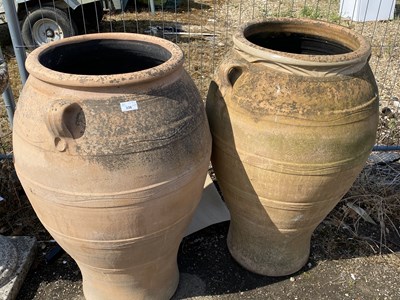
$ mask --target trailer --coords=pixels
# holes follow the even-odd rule
[[[85,31],[88,27],[96,25],[102,19],[103,13],[103,4],[102,0],[14,0],[19,20],[21,21],[21,33],[25,46],[32,49],[49,42],[76,35]],[[9,0],[0,0],[0,25],[7,22],[3,6],[3,1],[11,1]]]

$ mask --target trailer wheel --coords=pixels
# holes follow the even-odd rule
[[[29,13],[23,22],[22,29],[22,37],[26,47],[32,49],[44,44],[64,38],[72,36],[76,34],[76,26],[73,20],[69,19],[67,14],[58,8],[50,7],[41,7],[43,8],[38,8]]]

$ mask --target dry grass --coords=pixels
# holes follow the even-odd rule
[[[382,164],[376,163],[374,164],[367,164],[364,169],[355,182],[350,190],[331,215],[331,219],[336,225],[341,227],[348,231],[354,238],[366,241],[371,244],[372,248],[376,253],[396,252],[400,250],[400,163]]]

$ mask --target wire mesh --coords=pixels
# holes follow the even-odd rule
[[[231,47],[231,37],[234,31],[246,21],[271,17],[290,17],[319,19],[349,27],[367,38],[372,46],[372,54],[370,64],[376,78],[380,93],[380,105],[381,115],[377,143],[383,145],[400,145],[400,85],[399,81],[400,57],[399,33],[400,25],[399,13],[400,7],[400,0],[253,0],[249,1],[237,0],[106,0],[96,0],[33,0],[19,4],[18,13],[22,23],[21,33],[27,47],[31,49],[43,43],[77,34],[86,34],[98,32],[129,32],[155,35],[175,42],[182,48],[186,57],[185,66],[197,85],[204,98],[216,66]]]

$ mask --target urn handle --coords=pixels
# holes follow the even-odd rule
[[[51,103],[47,111],[47,114],[45,119],[47,127],[54,139],[54,146],[58,151],[63,152],[68,148],[68,144],[83,136],[86,126],[85,117],[81,105],[76,102],[68,100],[57,100]]]
[[[246,66],[241,64],[237,65],[227,64],[220,69],[221,86],[220,88],[223,95],[226,95],[226,93],[230,93],[235,83],[239,78],[242,74]]]

